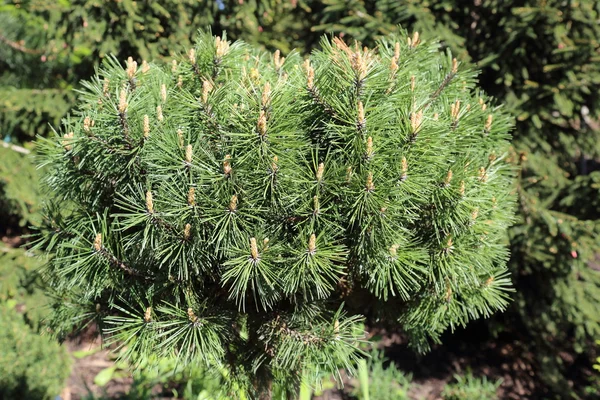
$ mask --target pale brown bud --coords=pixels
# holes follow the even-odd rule
[[[223,171],[226,176],[230,175],[232,168],[230,163],[231,157],[228,153],[227,155],[225,155],[223,163]]]
[[[445,186],[449,186],[453,177],[453,173],[452,170],[448,170],[446,177],[444,181]]]
[[[184,145],[183,131],[180,129],[177,130],[178,142],[179,146],[181,149]]]
[[[162,110],[162,108],[159,104],[156,109],[157,113],[157,119],[159,122],[163,122],[164,118]]]
[[[188,53],[188,57],[190,62],[194,67],[196,64],[196,52],[194,48],[191,48]],[[174,64],[175,66],[177,65],[175,64]]]
[[[191,231],[191,224],[187,223],[184,228],[184,238],[186,241],[189,240]]]
[[[177,87],[180,88],[182,88],[183,84],[183,77],[184,76],[180,75],[178,77]]]
[[[251,67],[249,76],[250,78],[253,82],[258,83],[260,79],[260,75],[259,70],[255,68],[252,68]]]
[[[456,74],[458,69],[458,62],[456,58],[453,58],[452,61],[452,67],[451,72],[452,74]]]
[[[488,157],[489,162],[492,163],[497,159],[497,157],[495,153],[491,153]]]
[[[279,50],[276,50],[274,54],[274,65],[276,70],[279,71],[283,65],[285,60],[285,57],[281,57],[280,52]]]
[[[413,48],[417,47],[420,42],[419,33],[420,32],[415,31],[413,34],[412,39],[410,38],[407,39],[408,46],[412,48]]]
[[[110,82],[108,78],[104,78],[103,89],[103,96],[108,97],[109,95],[109,88]]]
[[[420,111],[411,113],[410,121],[411,123],[412,133],[416,133],[421,129],[423,116],[423,112],[421,109]]]
[[[349,165],[346,169],[346,181],[349,183],[351,180],[353,173],[353,168],[350,166]]]
[[[189,144],[186,146],[185,153],[185,160],[187,164],[191,164],[192,163],[193,153],[193,148],[191,144]]]
[[[314,214],[319,214],[320,210],[320,204],[318,196],[315,195],[313,198],[313,210]]]
[[[143,134],[144,138],[148,138],[149,137],[150,129],[149,115],[144,115],[143,120]]]
[[[188,318],[191,323],[195,323],[198,321],[198,317],[195,314],[192,308],[188,308],[187,312]]]
[[[271,166],[272,172],[276,172],[278,169],[278,160],[279,162],[278,156],[275,155],[273,158],[273,160]]]
[[[262,136],[266,136],[267,124],[266,114],[264,110],[261,110],[257,124],[257,129],[258,133]]]
[[[368,159],[372,158],[374,152],[373,149],[373,141],[371,136],[370,135],[367,139],[366,148],[366,158]]]
[[[405,157],[402,157],[401,162],[401,170],[403,173],[407,173],[408,169],[408,165],[407,160]]]
[[[397,62],[399,60],[400,54],[400,43],[398,42],[396,42],[394,48],[394,58]]]
[[[94,250],[97,252],[101,250],[102,248],[102,235],[101,233],[97,233],[94,240],[93,245]]]
[[[178,64],[176,60],[172,60],[171,65],[171,70],[173,73],[177,72],[178,66]],[[191,62],[191,57],[190,60]]]
[[[143,74],[145,74],[150,71],[150,67],[146,60],[143,60],[141,69]]]
[[[373,182],[373,173],[371,172],[369,172],[366,181],[366,190],[369,192],[371,192],[375,190],[375,186]]]
[[[397,251],[400,246],[397,244],[393,244],[389,249],[389,251],[392,257],[396,257],[397,255]]]
[[[267,106],[270,100],[271,92],[271,87],[269,82],[266,82],[263,89],[262,96],[262,106],[265,107]]]
[[[479,175],[478,176],[480,181],[482,182],[486,182],[487,180],[487,173],[485,168],[484,167],[480,167],[479,171]]]
[[[477,219],[479,212],[479,208],[474,208],[476,209],[472,210],[471,214],[471,218],[473,221]]]
[[[167,91],[166,84],[162,84],[161,86],[160,95],[163,103],[166,102],[167,98]]]
[[[363,125],[365,124],[365,119],[364,106],[362,102],[362,101],[359,100],[357,105],[358,111],[358,124],[362,126]]]
[[[251,256],[254,261],[255,259],[255,261],[259,259],[259,254],[256,239],[251,237],[250,242]]]
[[[318,168],[316,174],[316,180],[319,182],[321,182],[323,178],[324,170],[324,163],[320,163],[318,166]]]
[[[230,200],[229,209],[231,212],[235,212],[237,209],[238,202],[238,198],[237,195],[233,195]]]
[[[451,118],[453,122],[454,122],[458,121],[459,117],[460,109],[460,104],[461,104],[460,100],[456,100],[451,106]]]
[[[87,115],[84,119],[83,126],[84,131],[86,132],[90,132],[91,125],[92,126],[93,126],[91,118],[88,116]]]
[[[439,115],[438,113],[434,113],[433,118],[434,121],[438,121],[439,119]]]
[[[413,74],[410,78],[410,89],[413,93],[414,92],[416,85],[416,78]]]
[[[399,67],[397,63],[397,59],[395,57],[391,59],[390,66],[390,71],[392,75],[394,75],[398,69]]]
[[[134,76],[137,71],[137,62],[132,59],[132,57],[128,57],[126,64],[126,70],[128,78],[131,80]]]
[[[196,205],[195,198],[195,189],[194,187],[190,187],[189,192],[188,190],[187,201],[189,206],[194,206]]]
[[[152,318],[151,319],[152,307],[147,307],[147,308],[144,314],[144,321],[147,323],[151,322]]]
[[[72,148],[72,140],[74,136],[74,134],[73,132],[69,132],[69,133],[64,134],[62,142],[63,146],[66,151],[70,151]]]
[[[309,254],[314,255],[316,251],[316,237],[314,233],[310,236],[308,244],[308,252]]]
[[[308,89],[313,89],[314,85],[314,70],[310,63],[310,59],[306,59],[303,65],[305,72],[307,76],[307,83]]]
[[[487,287],[488,287],[494,282],[494,278],[495,277],[491,276],[486,280],[485,285]]]
[[[485,111],[487,107],[487,105],[486,104],[482,104],[481,107],[482,111]]]
[[[127,99],[127,93],[126,89],[121,89],[119,97],[118,111],[122,114],[126,112],[128,106]]]
[[[339,335],[340,329],[339,322],[340,321],[336,319],[334,322],[334,327],[333,331],[335,335]]]
[[[151,192],[152,191],[147,191],[146,194],[146,208],[149,213],[154,213],[153,196]]]
[[[208,97],[213,88],[213,86],[211,82],[207,80],[205,80],[203,81],[202,90],[202,100],[203,104],[207,104],[208,102]]]
[[[216,57],[219,58],[223,57],[227,52],[229,48],[229,44],[226,40],[222,40],[219,36],[215,38],[215,43]]]
[[[465,182],[463,181],[460,182],[459,193],[462,198],[465,194]]]
[[[485,131],[489,132],[491,128],[493,120],[493,115],[491,114],[489,114],[486,120],[485,125],[484,127]]]

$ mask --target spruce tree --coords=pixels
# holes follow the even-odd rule
[[[507,275],[507,230],[513,220],[513,168],[507,161],[510,118],[475,86],[476,73],[430,43],[402,33],[381,40],[371,49],[337,39],[322,41],[322,48],[303,61],[296,52],[286,56],[259,51],[239,41],[202,34],[186,55],[166,68],[129,58],[124,66],[110,57],[82,92],[79,111],[66,120],[55,137],[41,141],[41,161],[50,195],[37,245],[49,254],[44,276],[56,297],[53,321],[58,334],[95,320],[109,339],[121,344],[134,362],[152,353],[176,358],[181,365],[198,362],[229,370],[233,381],[255,398],[270,398],[275,384],[294,394],[300,375],[353,367],[362,337],[361,312],[402,326],[417,347],[426,348],[429,339],[437,340],[443,331],[506,308],[512,286]]]

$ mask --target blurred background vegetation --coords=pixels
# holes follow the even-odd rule
[[[257,45],[286,54],[295,49],[305,55],[318,45],[322,34],[334,34],[370,45],[380,36],[402,28],[419,31],[424,39],[438,39],[462,60],[475,63],[480,71],[480,87],[503,103],[516,119],[511,160],[520,167],[519,196],[519,220],[510,233],[512,278],[517,288],[510,311],[455,333],[442,351],[458,355],[463,343],[500,348],[511,361],[506,369],[491,365],[497,373],[515,377],[501,383],[493,378],[482,380],[470,374],[457,376],[443,391],[444,398],[474,398],[467,393],[510,391],[532,398],[580,398],[600,396],[598,374],[592,367],[598,354],[595,339],[600,338],[600,92],[600,2],[596,0],[323,0],[135,0],[3,0],[0,4],[0,236],[0,343],[9,350],[0,356],[0,392],[45,398],[59,393],[69,367],[63,350],[39,332],[43,332],[44,298],[36,268],[39,263],[27,250],[27,238],[42,200],[32,159],[36,136],[48,136],[75,103],[80,80],[89,78],[103,58],[112,53],[122,60],[128,58],[169,63],[174,55],[185,52],[200,27]],[[368,377],[355,385],[353,396],[363,399],[411,398],[409,371],[401,371],[378,355],[364,370]],[[200,371],[178,376],[137,377],[138,389],[178,382],[179,396],[185,386],[189,397],[210,396],[211,380]],[[14,365],[13,358],[26,342],[25,364]],[[53,365],[52,374],[38,373],[34,361]],[[528,387],[515,388],[516,376],[530,375]],[[35,383],[31,382],[31,373],[41,376]],[[378,332],[377,321],[370,321],[374,332]]]

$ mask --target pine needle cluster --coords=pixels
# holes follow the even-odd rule
[[[52,194],[37,245],[49,253],[45,275],[57,298],[55,320],[70,328],[75,323],[97,320],[106,336],[126,347],[130,355],[158,354],[176,358],[182,364],[198,362],[226,368],[253,397],[268,397],[274,381],[293,393],[303,371],[351,369],[360,353],[356,344],[363,339],[362,315],[400,324],[420,347],[446,330],[506,308],[511,286],[506,270],[507,250],[506,232],[513,218],[512,168],[506,161],[511,120],[476,88],[476,73],[415,34],[402,33],[380,40],[373,50],[337,39],[322,41],[322,48],[305,60],[293,52],[288,57],[257,51],[243,43],[203,33],[190,51],[167,68],[128,59],[124,68],[115,58],[108,59],[82,92],[79,112],[64,122],[61,133],[42,142],[42,164],[47,167],[45,181]]]

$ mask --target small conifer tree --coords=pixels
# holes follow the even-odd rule
[[[243,386],[253,398],[270,398],[274,382],[293,394],[303,371],[351,369],[359,353],[356,342],[362,340],[361,313],[389,322],[399,322],[417,346],[425,346],[429,337],[436,340],[443,331],[506,308],[511,285],[506,273],[506,231],[513,218],[512,169],[506,161],[510,119],[475,88],[476,73],[418,36],[402,33],[379,41],[374,49],[350,46],[337,38],[322,41],[322,49],[304,61],[294,52],[287,57],[256,51],[245,44],[203,34],[186,56],[166,68],[129,59],[124,69],[113,57],[86,86],[78,114],[65,121],[61,133],[42,142],[42,164],[47,167],[45,181],[52,193],[37,245],[49,253],[45,276],[56,295],[55,320],[68,329],[75,323],[95,319],[110,338],[126,346],[129,356],[156,354],[177,358],[182,365],[196,361],[228,369],[238,388]]]

